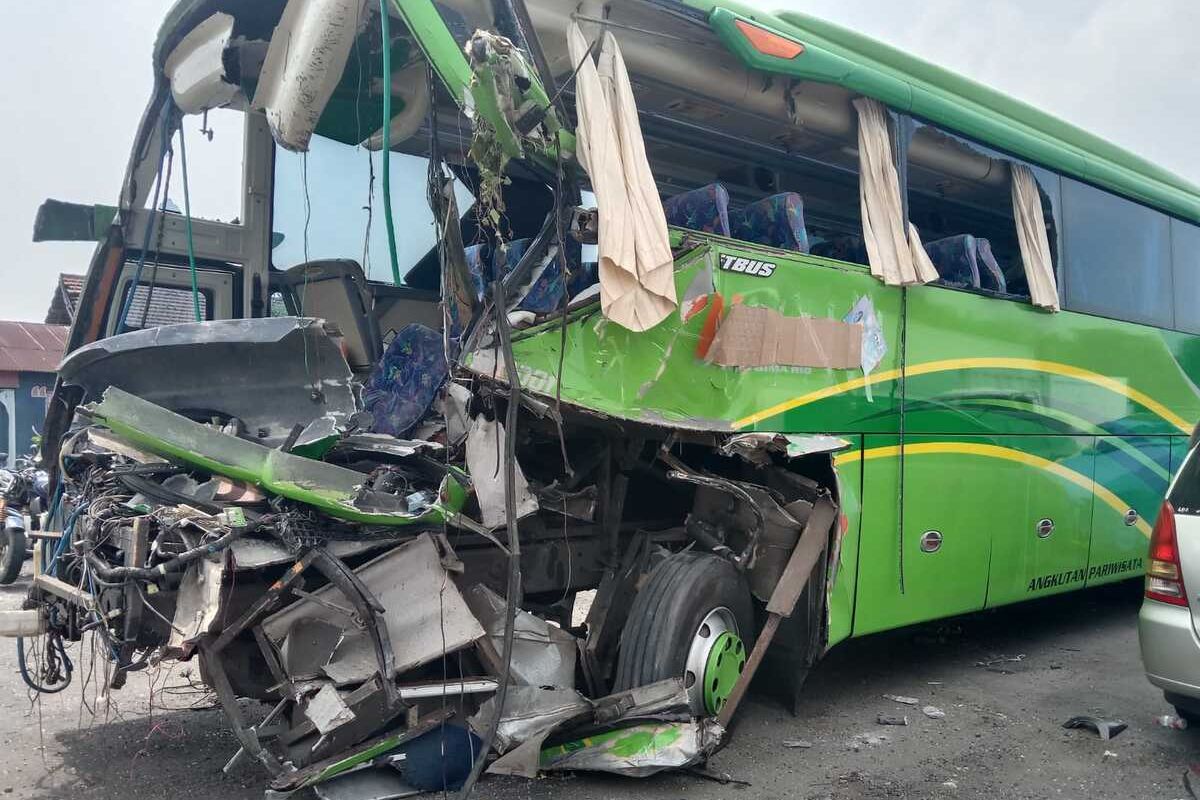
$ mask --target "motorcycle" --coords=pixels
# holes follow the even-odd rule
[[[28,543],[26,535],[26,515],[30,521],[30,528],[37,531],[47,498],[48,477],[45,471],[37,469],[30,465],[18,465],[17,469],[0,469],[0,518],[3,522],[3,531],[0,537],[0,585],[9,585],[17,579],[28,551]]]

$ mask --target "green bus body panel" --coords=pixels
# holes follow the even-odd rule
[[[1200,188],[1165,169],[1021,101],[857,33],[793,10],[771,15],[745,5],[721,0],[685,0],[685,4],[708,13],[710,25],[728,48],[754,69],[838,85],[881,101],[894,108],[934,122],[998,148],[1195,222],[1200,222]],[[766,28],[805,45],[805,53],[791,60],[764,55],[753,49],[734,25],[737,19],[752,20]]]
[[[688,232],[693,247],[677,257],[676,286],[681,300],[711,269],[713,290],[725,303],[768,306],[788,315],[841,319],[860,298],[869,297],[879,317],[888,352],[867,379],[860,369],[775,368],[737,369],[708,363],[696,354],[712,303],[685,321],[677,312],[649,331],[637,335],[605,320],[596,305],[575,313],[567,329],[561,388],[563,401],[624,419],[686,428],[838,434],[856,446],[836,458],[842,506],[848,518],[830,601],[830,641],[1140,575],[1151,526],[1171,472],[1180,462],[1193,421],[1200,418],[1200,338],[1072,312],[1048,314],[1025,304],[937,286],[886,288],[861,267]],[[517,333],[513,345],[524,387],[552,398],[557,390],[561,332],[556,322]],[[722,254],[775,263],[769,278],[728,272],[716,268]],[[937,553],[921,553],[920,536],[929,529],[941,531],[945,543]],[[901,460],[904,471],[904,528],[898,520]],[[1054,531],[1044,539],[1036,534],[1040,519],[1052,520]],[[907,310],[906,347],[900,342],[902,301]],[[898,445],[903,393],[904,459]],[[900,380],[901,350],[905,357],[905,381]]]

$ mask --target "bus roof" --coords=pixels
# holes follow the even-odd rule
[[[722,39],[751,67],[839,85],[975,139],[985,144],[1190,220],[1200,223],[1200,189],[1177,175],[1099,137],[1021,101],[880,42],[831,23],[792,10],[769,14],[740,3],[723,0],[682,0],[686,5],[704,12]],[[806,52],[791,60],[764,55],[753,49],[734,24],[740,17],[803,43]]]

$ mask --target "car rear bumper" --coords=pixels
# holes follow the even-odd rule
[[[1193,626],[1190,609],[1146,599],[1139,613],[1139,640],[1143,662],[1149,682],[1165,691],[1200,699],[1200,641]]]

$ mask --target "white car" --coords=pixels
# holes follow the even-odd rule
[[[1177,714],[1190,723],[1200,723],[1200,453],[1193,435],[1193,445],[1169,488],[1154,526],[1150,542],[1144,600],[1139,616],[1139,638],[1143,662],[1149,682],[1163,690],[1165,699],[1176,708]]]

